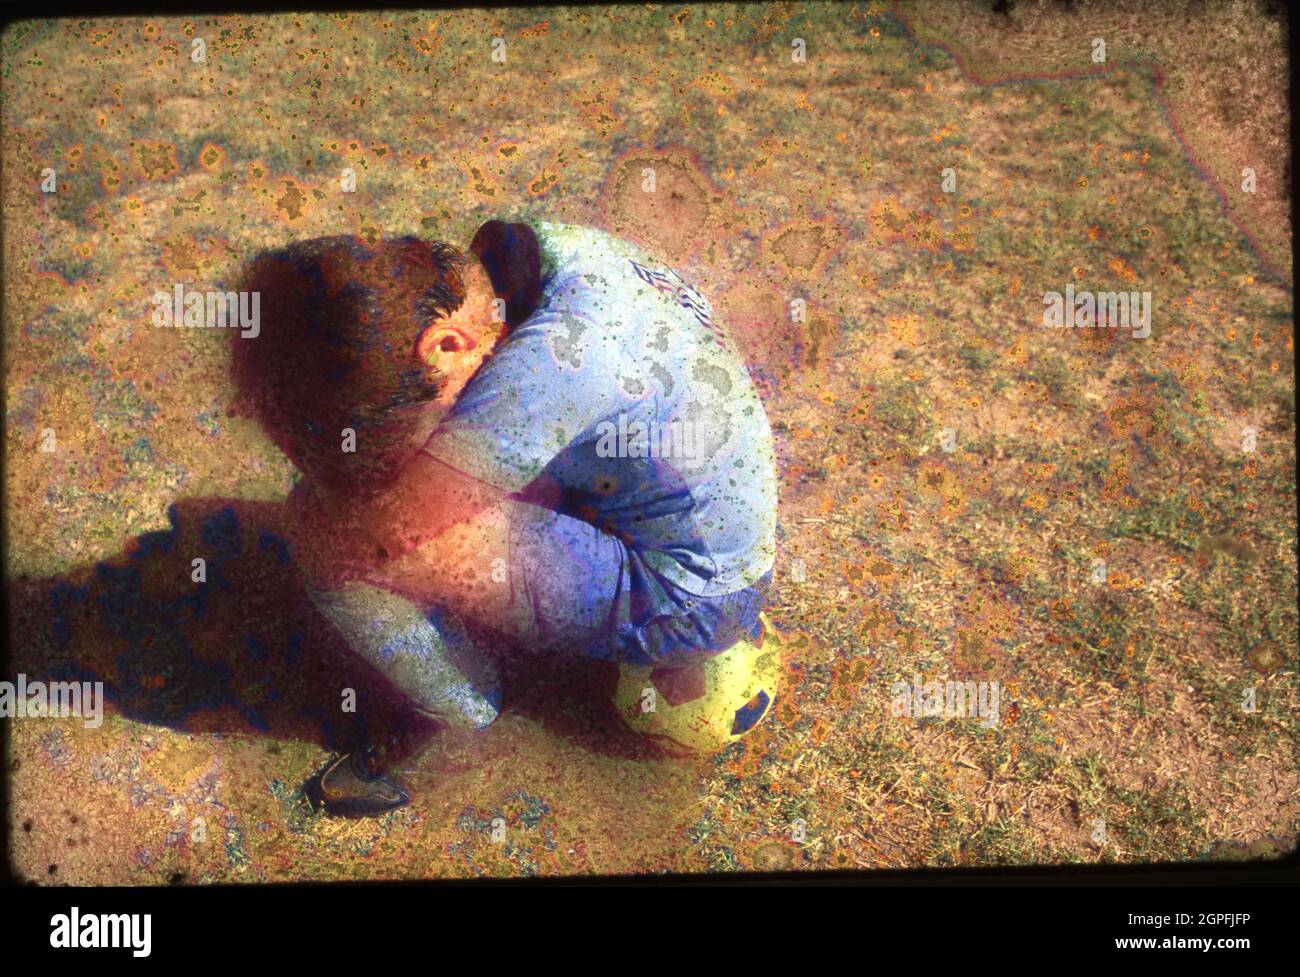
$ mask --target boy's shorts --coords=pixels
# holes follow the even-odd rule
[[[759,619],[772,571],[751,586],[723,596],[703,597],[688,592],[648,566],[642,551],[580,519],[530,505],[529,518],[516,520],[511,529],[509,571],[512,599],[528,604],[531,634],[524,636],[535,649],[633,665],[684,665],[720,652],[743,640],[758,641],[763,629]]]

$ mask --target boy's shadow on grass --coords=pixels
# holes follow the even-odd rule
[[[481,644],[494,648],[493,659],[500,671],[502,687],[502,711],[525,716],[540,724],[549,732],[587,750],[627,759],[660,759],[671,756],[648,739],[633,732],[619,716],[614,698],[619,676],[618,666],[612,663],[570,658],[537,658],[477,630]]]
[[[279,503],[193,497],[170,508],[171,529],[137,536],[120,556],[55,577],[9,580],[6,590],[12,668],[29,681],[101,681],[109,704],[129,718],[193,734],[230,733],[309,741],[337,751],[380,745],[395,762],[415,754],[438,732],[438,724],[417,712],[377,669],[353,653],[308,598],[285,537],[279,531],[285,508]],[[556,662],[507,653],[500,658],[504,710],[521,713],[587,749],[625,757],[656,757],[660,751],[627,729],[615,711],[611,691],[616,674],[583,662]],[[347,689],[355,692],[355,712],[343,709]]]

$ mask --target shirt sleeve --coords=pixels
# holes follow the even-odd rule
[[[610,367],[619,362],[617,339],[587,314],[568,308],[542,310],[510,333],[479,369],[422,450],[440,462],[510,494],[519,491],[535,479],[549,462],[587,429],[618,411],[626,399]]]

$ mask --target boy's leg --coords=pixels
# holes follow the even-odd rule
[[[374,665],[419,711],[447,725],[475,729],[486,727],[496,718],[498,698],[494,670],[488,658],[477,646],[453,613],[428,613],[398,593],[364,582],[352,582],[334,591],[311,591],[312,602],[343,636],[353,651]]]
[[[509,573],[510,529],[534,507],[511,501],[482,513],[472,522],[450,528],[438,542],[438,559],[432,556],[433,547],[422,548],[386,565],[365,579],[334,590],[313,592],[313,602],[347,640],[355,653],[375,665],[418,709],[453,724],[480,728],[496,717],[496,704],[447,657],[445,638],[428,618],[439,619],[444,625],[464,617],[483,622],[496,631],[515,638],[527,630],[521,603],[512,599]],[[307,785],[329,813],[356,816],[379,814],[408,802],[406,792],[382,775],[393,759],[373,748],[341,757]],[[402,755],[413,755],[423,744],[408,744]],[[517,506],[525,510],[522,516],[511,511]],[[453,629],[466,637],[463,626]]]
[[[408,618],[437,605],[494,630],[529,652],[559,654],[609,661],[691,668],[703,658],[758,634],[763,591],[761,584],[725,598],[698,598],[681,590],[651,569],[643,553],[628,548],[621,540],[581,520],[526,503],[511,501],[487,511],[473,522],[450,529],[438,548],[443,558],[435,561],[419,550],[388,564],[358,587],[354,612],[359,614],[361,631],[368,634],[365,605],[376,593],[391,592],[380,602],[389,607],[405,606]],[[430,703],[462,703],[455,708],[466,716],[463,684],[452,671],[417,660],[395,669],[375,662],[418,702],[420,689]],[[382,654],[383,645],[358,635],[358,640]]]
[[[427,613],[403,596],[366,582],[351,582],[336,590],[308,592],[315,606],[345,640],[353,652],[377,668],[406,698],[415,710],[447,727],[482,729],[497,718],[499,701],[495,667],[452,612]],[[375,747],[342,755],[308,783],[307,790],[314,803],[324,806],[329,813],[347,816],[371,816],[402,806],[410,799],[403,789],[382,773],[392,764],[423,749],[428,739],[418,742],[403,742],[396,755]]]

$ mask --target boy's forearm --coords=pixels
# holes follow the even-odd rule
[[[445,532],[450,526],[472,519],[476,514],[500,501],[504,493],[464,475],[420,451],[404,467],[392,482],[373,498],[358,504],[355,515],[357,525],[375,544],[384,561],[393,560],[416,549]]]
[[[347,580],[382,574],[382,569],[444,534],[450,527],[471,521],[484,510],[499,504],[506,494],[470,478],[421,452],[405,465],[396,478],[377,493],[363,498],[341,496],[320,488],[301,484],[289,501],[295,517],[295,546],[300,566],[315,586],[329,588]]]

